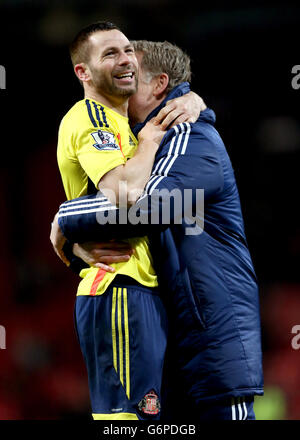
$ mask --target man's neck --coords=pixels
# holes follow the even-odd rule
[[[100,103],[108,107],[114,111],[125,117],[128,117],[128,97],[107,97],[104,95],[91,91],[85,91],[85,99],[91,99]]]
[[[162,98],[154,100],[146,106],[142,108],[141,109],[140,107],[138,112],[134,110],[133,108],[131,113],[129,110],[129,114],[130,124],[132,127],[138,123],[143,123],[146,119],[155,109],[159,107],[159,106],[163,101],[167,95],[164,95]]]

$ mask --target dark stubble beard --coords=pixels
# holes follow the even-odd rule
[[[113,82],[109,81],[106,76],[98,72],[92,71],[93,75],[93,82],[97,92],[101,95],[102,93],[104,96],[121,97],[129,97],[136,93],[138,85],[138,79],[135,74],[135,88],[127,89],[116,86]]]

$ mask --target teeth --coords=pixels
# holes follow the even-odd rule
[[[132,78],[133,74],[131,73],[127,74],[125,74],[117,76],[119,78],[128,78],[126,77],[131,78]]]

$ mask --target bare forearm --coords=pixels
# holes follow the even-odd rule
[[[157,142],[149,140],[141,140],[134,156],[126,162],[126,164],[118,167],[110,172],[102,178],[99,184],[99,188],[110,200],[113,204],[115,203],[123,205],[125,203],[130,205],[135,203],[138,198],[141,194],[151,174],[155,156],[158,146]]]
[[[123,168],[123,178],[127,183],[128,188],[128,192],[131,197],[130,198],[134,198],[134,194],[135,190],[142,191],[150,177],[154,161],[155,156],[158,146],[155,142],[148,140],[142,140],[139,144],[136,154],[129,160]]]
[[[99,188],[112,203],[116,203],[120,206],[123,206],[123,201],[132,205],[138,199],[150,177],[156,152],[165,133],[159,124],[155,124],[151,119],[143,128],[138,135],[139,144],[134,156],[123,165],[116,167],[103,176],[98,185]],[[124,182],[120,187],[120,182]]]

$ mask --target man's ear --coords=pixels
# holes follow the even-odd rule
[[[85,82],[89,81],[91,77],[90,76],[90,72],[87,65],[84,63],[79,63],[81,64],[76,64],[74,67],[74,71],[76,75],[80,81]]]
[[[162,73],[156,77],[156,81],[155,86],[153,91],[153,95],[158,99],[161,99],[162,97],[166,92],[167,87],[169,83],[169,78],[167,74],[166,73]]]

